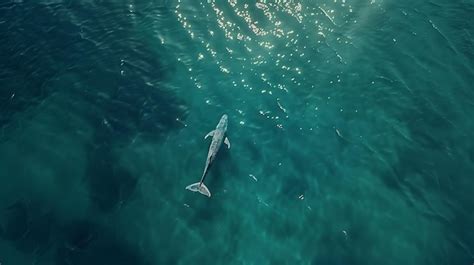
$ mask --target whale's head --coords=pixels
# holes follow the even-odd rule
[[[221,118],[219,124],[218,128],[219,127],[223,129],[223,131],[225,131],[227,130],[228,117],[227,114],[224,114]]]

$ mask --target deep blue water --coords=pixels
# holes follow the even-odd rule
[[[272,264],[344,265],[367,264],[474,264],[474,27],[474,1],[455,0],[409,1],[403,0],[253,1],[179,0],[159,1],[37,0],[0,1],[0,261],[1,265],[238,264]],[[229,117],[228,137],[233,148],[220,151],[205,181],[212,194],[211,199],[183,189],[201,177],[210,141],[204,139],[225,112]]]

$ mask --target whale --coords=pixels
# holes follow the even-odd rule
[[[211,197],[211,194],[204,182],[211,165],[215,159],[215,158],[223,142],[230,150],[230,142],[226,135],[228,123],[228,117],[225,113],[221,118],[215,129],[209,132],[204,138],[212,137],[211,145],[210,144],[206,161],[203,173],[200,181],[187,186],[186,189],[195,192],[199,192],[199,193],[208,197]]]

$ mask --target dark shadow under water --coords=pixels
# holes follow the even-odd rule
[[[113,231],[106,226],[98,224],[88,220],[78,220],[63,227],[64,231],[61,232],[62,237],[57,248],[56,257],[56,264],[61,265],[78,264],[76,265],[97,264],[116,264],[120,265],[131,264],[150,264],[143,255],[136,250],[134,246],[120,235],[120,231]]]
[[[54,94],[74,99],[74,107],[64,110],[86,121],[93,129],[92,137],[86,144],[87,161],[84,178],[89,193],[92,211],[82,220],[72,220],[67,216],[59,216],[52,205],[40,205],[27,198],[11,198],[11,205],[0,211],[0,239],[8,242],[23,254],[34,254],[37,260],[54,260],[58,265],[107,264],[149,264],[148,257],[118,231],[112,229],[114,223],[104,224],[99,221],[105,216],[114,216],[121,206],[138,196],[136,189],[139,179],[121,161],[121,150],[137,136],[155,141],[172,131],[180,129],[187,115],[186,105],[175,94],[162,86],[174,69],[162,61],[156,50],[152,50],[145,35],[135,32],[135,25],[124,14],[128,11],[124,6],[99,4],[91,6],[74,2],[74,8],[60,4],[12,3],[0,6],[0,15],[6,22],[0,24],[1,47],[4,52],[0,61],[0,80],[2,87],[0,91],[0,127],[13,123],[18,113],[27,118],[34,116],[35,108]],[[68,83],[62,82],[60,86],[53,86],[54,80],[70,72],[77,78]],[[111,13],[111,8],[118,12]],[[113,28],[112,33],[106,31]]]
[[[5,219],[5,223],[2,227],[1,238],[11,241],[15,248],[26,254],[34,254],[36,258],[35,262],[41,262],[53,259],[57,265],[68,264],[80,265],[91,264],[150,264],[142,254],[126,239],[121,235],[120,231],[113,231],[106,225],[99,224],[93,220],[75,220],[65,223],[52,213],[41,213],[36,209],[41,206],[31,202],[22,201],[18,201],[3,211],[3,219]]]

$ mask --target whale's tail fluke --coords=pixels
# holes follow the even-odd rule
[[[209,190],[204,184],[205,183],[198,182],[193,184],[192,184],[186,187],[186,189],[194,192],[198,192],[206,196],[211,197],[211,194]]]

